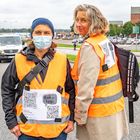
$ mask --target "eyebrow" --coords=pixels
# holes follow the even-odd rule
[[[43,33],[41,32],[47,33],[51,33],[51,31],[46,31],[36,30],[35,33]]]

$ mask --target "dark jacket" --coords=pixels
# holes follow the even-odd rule
[[[18,124],[17,122],[15,110],[15,104],[16,106],[15,100],[16,92],[16,88],[19,82],[20,82],[17,76],[15,61],[15,59],[13,59],[7,68],[4,74],[3,74],[1,86],[2,94],[2,103],[3,109],[5,113],[5,120],[7,125],[9,129],[11,129]],[[75,90],[73,80],[72,80],[70,72],[71,72],[71,69],[69,61],[67,59],[67,75],[65,85],[65,91],[70,94],[69,104],[70,112],[71,110],[70,120],[73,121],[74,121],[74,117],[75,99]],[[34,50],[32,49],[27,48],[20,52],[26,56],[28,61],[33,61],[37,64],[40,60],[34,55]],[[43,82],[45,77],[45,76],[47,72],[48,67],[46,67],[39,73],[42,79]],[[47,54],[48,53],[44,54],[47,55]],[[23,68],[24,70],[24,65]]]

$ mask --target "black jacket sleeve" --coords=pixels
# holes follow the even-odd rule
[[[15,99],[16,89],[15,89],[17,84],[19,81],[18,77],[17,76],[16,71],[15,60],[13,59],[7,68],[4,74],[3,75],[1,85],[2,101],[3,111],[4,109],[5,115],[5,120],[7,125],[9,129],[11,129],[18,124],[17,121],[15,111]]]
[[[71,114],[70,116],[70,120],[73,121],[74,121],[74,115],[75,101],[75,88],[74,83],[71,76],[71,69],[69,61],[67,59],[67,75],[65,85],[65,90],[68,94],[69,93],[70,96],[69,101],[69,106]]]

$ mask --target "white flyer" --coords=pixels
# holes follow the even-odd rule
[[[108,68],[112,67],[115,63],[115,53],[113,44],[107,39],[103,41],[98,45],[101,47],[101,48],[105,56],[105,64],[107,64]]]
[[[31,90],[33,89],[29,90],[31,91],[23,90],[22,102],[23,106],[23,113],[26,117],[27,119],[38,120],[54,120],[56,118],[61,118],[62,107],[61,104],[61,94],[55,90]]]

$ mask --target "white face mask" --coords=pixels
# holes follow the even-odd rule
[[[52,36],[33,36],[33,42],[36,48],[41,49],[47,49],[51,47],[52,41]]]

